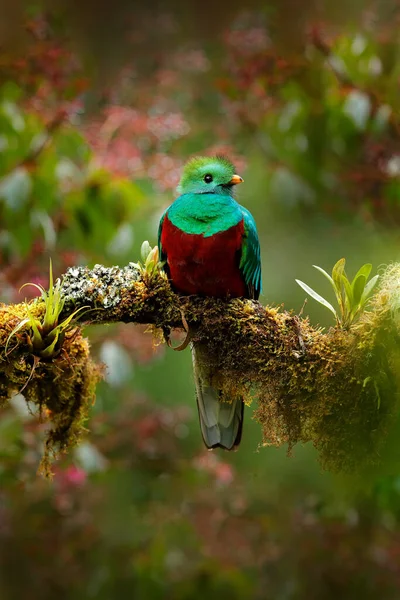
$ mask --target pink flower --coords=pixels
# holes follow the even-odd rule
[[[221,463],[217,464],[215,470],[215,475],[218,483],[224,485],[228,485],[233,482],[234,477],[234,473],[231,465],[227,463]]]
[[[86,482],[87,476],[86,472],[81,468],[74,465],[69,465],[62,475],[66,484],[69,484],[73,486],[78,487],[82,485]]]
[[[234,469],[229,463],[223,462],[213,453],[204,453],[195,459],[194,464],[198,470],[207,472],[214,477],[217,484],[221,486],[228,486],[234,479]]]

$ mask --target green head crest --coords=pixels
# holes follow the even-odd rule
[[[235,174],[235,169],[231,161],[224,157],[219,156],[213,157],[196,157],[192,159],[185,165],[178,188],[179,194],[196,193],[222,193],[233,194],[233,186],[243,181],[241,177]]]

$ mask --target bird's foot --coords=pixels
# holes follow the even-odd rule
[[[180,310],[182,318],[182,323],[186,333],[186,336],[183,342],[179,345],[175,347],[172,344],[169,333],[164,329],[164,337],[166,342],[169,347],[175,351],[183,351],[189,344],[193,336],[192,332],[190,330],[186,319],[184,313],[184,312],[181,308]]]

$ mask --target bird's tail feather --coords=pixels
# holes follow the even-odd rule
[[[207,368],[201,360],[201,351],[199,347],[192,345],[192,350],[194,373],[198,411],[202,435],[204,442],[208,449],[211,449],[219,447],[228,450],[235,450],[241,441],[244,411],[244,403],[242,397],[237,397],[225,402],[220,390],[212,385],[212,376]]]

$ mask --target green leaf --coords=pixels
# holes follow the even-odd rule
[[[320,267],[316,265],[313,265],[313,267],[323,274],[330,283],[331,284],[335,294],[340,309],[342,309],[342,303],[341,288],[337,288],[335,283],[333,279],[325,270]]]
[[[354,308],[360,305],[361,298],[364,290],[365,288],[367,278],[363,275],[359,275],[355,280],[354,279],[352,284],[353,300],[353,306]]]
[[[42,336],[40,330],[39,332],[39,328],[41,328],[41,324],[32,314],[29,308],[29,304],[26,304],[26,310],[28,314],[29,318],[29,325],[33,332],[33,338],[40,343],[42,342]]]
[[[7,353],[8,346],[10,341],[14,335],[24,327],[30,320],[29,318],[26,318],[21,321],[15,326],[10,334],[7,339],[5,347],[5,353]]]
[[[322,268],[316,265],[313,265],[314,269],[315,268],[324,275],[333,286],[334,286],[334,282],[331,276]]]
[[[52,265],[52,261],[50,257],[49,274],[49,289],[46,295],[45,302],[45,308],[46,308],[43,322],[43,326],[46,330],[53,325],[54,311],[54,300],[53,302],[54,295],[54,291]]]
[[[142,243],[140,254],[143,262],[144,263],[145,263],[148,256],[152,249],[148,241],[147,240]]]
[[[337,313],[333,306],[326,300],[306,284],[305,283],[301,281],[296,279],[296,283],[308,294],[318,302],[330,310],[334,315],[337,320]]]
[[[351,285],[353,294],[354,304],[359,304],[367,281],[373,266],[369,263],[365,263],[359,270],[355,276]]]
[[[84,306],[77,309],[70,315],[59,324],[56,329],[62,332],[66,330],[70,324],[77,316],[82,311],[88,312],[90,308],[90,306]]]
[[[379,278],[379,275],[375,275],[367,284],[364,289],[360,302],[361,306],[363,306],[375,287],[377,282]]]
[[[40,355],[44,358],[49,358],[53,356],[55,349],[55,347],[58,341],[58,336],[55,336],[55,337],[51,344],[45,348],[40,351]]]
[[[353,285],[355,281],[360,275],[364,275],[367,280],[372,270],[372,264],[368,263],[365,264],[361,266],[359,270],[356,274],[354,278],[353,283]]]
[[[157,265],[159,261],[158,260],[158,248],[156,245],[149,253],[146,259],[145,264],[145,269],[149,271],[155,271]]]
[[[345,305],[344,298],[342,292],[342,275],[344,274],[345,262],[345,258],[341,258],[334,266],[332,272],[332,277],[334,284],[333,283],[336,296],[341,312],[344,313],[345,309]]]
[[[342,281],[342,275],[344,274],[345,262],[346,262],[344,258],[341,258],[334,266],[332,272],[332,278],[337,289],[341,291]]]
[[[345,274],[343,273],[341,277],[342,282],[345,292],[345,297],[346,305],[349,311],[352,309],[354,304],[353,299],[353,294],[351,286],[349,281]]]
[[[33,283],[28,282],[28,283],[23,284],[20,288],[19,291],[20,293],[22,289],[26,287],[33,287],[37,289],[41,294],[42,299],[45,300],[46,298],[46,290],[40,285]]]

